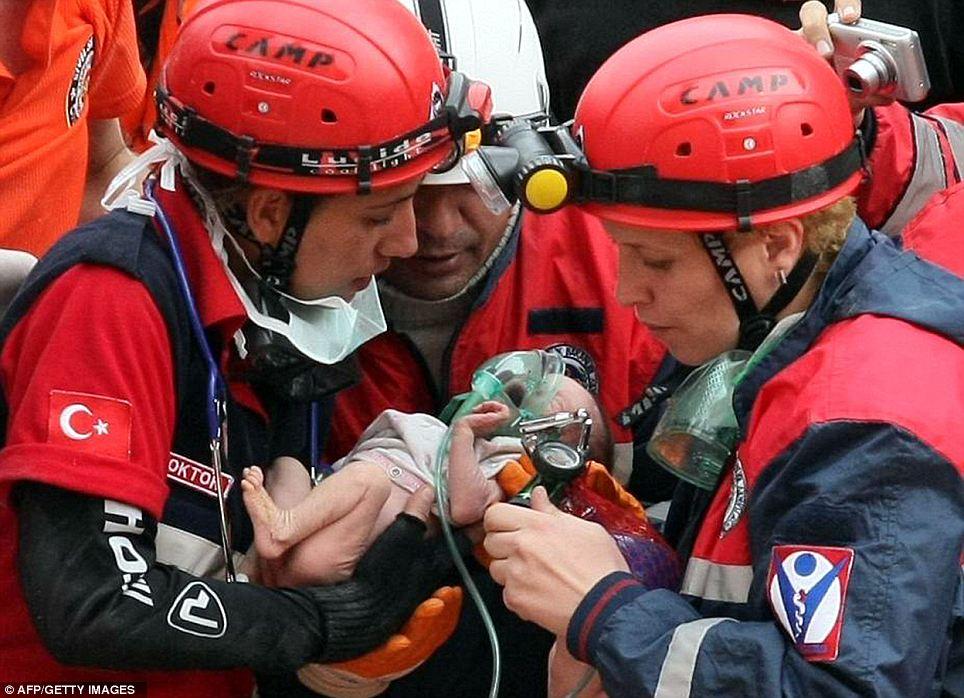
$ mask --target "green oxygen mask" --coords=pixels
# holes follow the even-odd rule
[[[564,370],[563,360],[558,355],[541,350],[509,352],[495,356],[475,370],[471,383],[472,391],[454,397],[442,411],[438,418],[450,425],[438,449],[434,479],[436,501],[442,532],[467,591],[477,607],[488,636],[492,653],[492,681],[489,697],[496,698],[501,677],[501,655],[495,626],[469,571],[459,553],[448,517],[447,462],[452,433],[451,423],[469,413],[485,401],[494,400],[506,404],[512,417],[497,433],[502,435],[521,436],[521,423],[544,415],[556,393]]]
[[[677,389],[668,402],[666,410],[659,421],[647,446],[648,454],[665,468],[682,479],[703,489],[710,490],[715,488],[721,472],[739,437],[739,429],[732,404],[733,392],[751,354],[747,351],[733,350],[720,355],[692,372]]]
[[[721,473],[741,436],[733,405],[733,392],[746,375],[774,349],[803,315],[794,314],[780,321],[755,351],[733,350],[723,353],[693,371],[674,392],[646,447],[649,455],[662,466],[685,481],[705,490],[715,490]]]
[[[512,351],[498,355],[488,360],[475,370],[471,383],[472,391],[455,396],[441,412],[440,419],[449,425],[455,419],[468,413],[483,402],[491,400],[501,402],[510,409],[511,418],[497,433],[501,435],[519,436],[519,424],[523,421],[543,416],[556,393],[561,379],[565,372],[562,358],[556,354],[542,350]]]

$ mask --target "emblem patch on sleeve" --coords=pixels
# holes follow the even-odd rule
[[[796,546],[787,545],[773,547],[768,579],[769,599],[774,613],[790,637],[799,653],[809,661],[829,662],[837,659],[846,603],[846,596],[855,552],[848,548]]]
[[[600,386],[597,365],[591,354],[584,349],[570,344],[555,344],[545,348],[545,351],[556,354],[562,358],[566,375],[579,383],[588,391],[594,395],[598,395]]]
[[[221,600],[208,585],[201,581],[195,581],[188,584],[177,597],[168,614],[167,621],[171,627],[185,633],[205,638],[221,638],[227,630],[227,617]]]
[[[95,38],[91,36],[80,51],[67,93],[65,109],[68,128],[77,122],[83,114],[86,106],[90,79],[90,75],[94,60],[95,50]]]
[[[733,465],[731,488],[728,503],[725,511],[720,538],[724,537],[739,523],[745,510],[747,495],[747,483],[744,468],[738,454]]]
[[[78,451],[126,460],[130,459],[131,403],[124,400],[77,392],[51,390],[49,400],[47,443],[70,447]]]

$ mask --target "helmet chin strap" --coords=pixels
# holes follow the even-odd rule
[[[785,281],[762,309],[758,309],[749,291],[748,287],[725,242],[723,235],[718,233],[703,233],[699,237],[727,292],[739,319],[739,340],[737,348],[752,351],[758,347],[770,332],[777,322],[776,316],[796,297],[810,276],[817,262],[817,256],[808,251],[803,254],[787,276]]]
[[[295,265],[295,259],[306,230],[307,224],[316,199],[312,196],[301,194],[292,194],[292,206],[281,237],[277,245],[261,244],[258,270],[265,283],[275,291],[288,292]]]
[[[291,193],[292,205],[281,236],[277,246],[262,242],[255,236],[243,219],[229,213],[225,215],[234,231],[240,236],[258,246],[260,253],[258,263],[252,266],[259,278],[259,282],[267,291],[288,292],[295,266],[297,253],[305,233],[307,224],[318,197],[310,195]]]

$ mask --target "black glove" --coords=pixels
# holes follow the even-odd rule
[[[351,580],[332,587],[316,587],[302,590],[310,597],[325,616],[328,640],[320,662],[333,662],[354,658],[376,648],[402,627],[420,603],[430,596],[454,570],[451,556],[441,536],[425,540],[426,525],[419,518],[403,513],[376,540],[360,561]],[[462,555],[468,555],[472,546],[463,534],[455,536]]]

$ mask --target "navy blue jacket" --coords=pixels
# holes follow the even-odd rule
[[[648,589],[624,573],[611,574],[596,585],[573,615],[567,639],[571,653],[597,667],[609,696],[902,696],[964,695],[961,658],[964,597],[961,556],[964,528],[964,282],[857,222],[808,312],[738,387],[733,403],[744,436],[708,505],[691,523],[686,574],[680,594]]]

